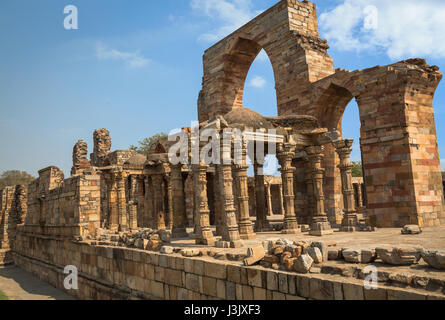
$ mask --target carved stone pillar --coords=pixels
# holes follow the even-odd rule
[[[266,215],[267,203],[266,195],[264,174],[263,169],[263,165],[259,163],[255,160],[254,163],[255,187],[256,203],[256,223],[255,228],[256,232],[270,231],[270,225]]]
[[[117,181],[114,173],[110,173],[107,186],[108,213],[108,217],[106,223],[106,224],[111,231],[114,232],[118,231],[119,227],[119,216],[117,198]]]
[[[232,140],[222,139],[221,144],[221,159],[219,183],[222,192],[223,212],[223,221],[224,225],[222,235],[222,240],[230,243],[231,248],[237,248],[242,247],[242,243],[236,218],[236,211],[234,205],[233,187],[232,168],[232,163],[231,158],[232,152]]]
[[[213,187],[214,185],[214,193],[215,207],[214,205],[215,215],[216,235],[221,236],[222,236],[224,229],[223,219],[223,215],[224,209],[223,211],[222,190],[220,184],[221,166],[216,166]]]
[[[237,199],[238,212],[239,220],[239,230],[240,238],[244,240],[255,239],[256,236],[253,230],[253,226],[250,217],[249,206],[248,183],[248,176],[247,171],[248,167],[246,164],[246,150],[247,149],[243,148],[242,155],[242,164],[233,166],[234,170],[233,174],[235,182],[236,190],[238,190]]]
[[[269,182],[266,186],[267,204],[267,215],[269,216],[273,216],[273,211],[272,198],[271,189],[271,185]]]
[[[184,187],[184,183],[182,173],[182,165],[181,164],[172,167],[171,178],[173,190],[173,220],[172,237],[176,238],[183,237],[187,237],[186,226],[186,219],[187,221],[186,212],[186,207]]]
[[[210,211],[208,207],[207,188],[207,170],[208,166],[202,163],[199,165],[193,165],[193,173],[194,185],[196,189],[195,206],[195,240],[196,244],[200,244],[213,246],[215,244],[215,240],[210,226],[210,222],[209,217]]]
[[[315,204],[314,209],[311,226],[310,235],[319,236],[325,235],[333,233],[325,211],[324,202],[323,182],[324,174],[325,170],[321,166],[321,161],[324,155],[322,154],[323,150],[323,146],[312,146],[306,148],[306,152],[311,165],[313,182],[314,204]]]
[[[283,184],[282,182],[279,186],[280,208],[281,215],[283,215],[284,217],[285,213],[284,201],[283,192]]]
[[[168,207],[167,206],[168,213],[167,211],[168,223],[168,229],[171,230],[173,229],[173,188],[172,181],[170,173],[164,174],[164,176],[167,185],[167,201]]]
[[[160,173],[152,176],[152,188],[154,192],[153,194],[154,198],[153,224],[153,228],[157,230],[162,230],[166,229],[165,220],[165,203],[163,195],[163,191],[165,188],[165,182],[163,177]]]
[[[350,161],[350,156],[352,149],[353,140],[342,140],[334,143],[335,147],[340,159],[340,163],[338,167],[341,173],[342,190],[344,203],[344,215],[341,230],[345,232],[353,232],[357,230],[358,222],[354,196],[354,191],[352,181],[352,171],[353,165]]]
[[[307,159],[306,169],[306,173],[305,178],[307,188],[306,209],[308,211],[308,215],[306,223],[310,225],[312,222],[312,218],[315,214],[314,215],[315,210],[314,195],[313,181],[312,172],[312,168],[309,160]]]
[[[151,176],[146,176],[144,180],[145,186],[145,196],[144,215],[143,226],[152,228],[154,225],[154,192],[152,186],[152,181]]]
[[[130,175],[129,178],[129,183],[130,191],[128,204],[127,208],[128,214],[128,229],[133,230],[137,229],[138,225],[137,221],[138,203],[137,196],[138,198],[139,185],[138,180],[136,176]]]
[[[281,167],[280,171],[282,176],[283,193],[285,209],[284,226],[283,233],[288,234],[296,234],[301,232],[300,228],[299,228],[295,213],[295,207],[294,203],[295,199],[293,188],[294,188],[294,174],[295,168],[292,167],[292,160],[295,155],[294,150],[295,146],[288,143],[284,144],[280,144],[278,153],[277,157]]]
[[[127,218],[127,208],[125,188],[125,174],[121,171],[117,171],[116,173],[115,171],[115,176],[117,187],[117,201],[118,215],[118,219],[119,231],[125,231],[128,229]]]

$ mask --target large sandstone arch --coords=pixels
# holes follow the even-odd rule
[[[327,52],[327,42],[319,38],[315,5],[307,1],[283,0],[207,50],[203,57],[204,70],[203,83],[198,102],[198,113],[201,123],[218,115],[225,115],[236,107],[242,107],[244,84],[249,68],[262,48],[266,51],[273,67],[276,87],[278,115],[309,115],[317,117],[321,126],[331,129],[340,127],[344,111],[349,102],[355,97],[359,107],[361,127],[361,145],[368,200],[368,212],[378,227],[400,226],[409,223],[432,226],[445,223],[445,215],[443,211],[443,191],[433,106],[434,93],[442,77],[437,67],[430,67],[423,59],[411,59],[383,67],[379,66],[370,69],[353,71],[334,69],[332,60]],[[341,214],[341,191],[337,188],[336,157],[334,150],[326,149],[324,163],[326,168],[325,187],[327,192],[326,207],[333,219],[338,221]]]
[[[219,42],[205,52],[203,60],[204,68],[203,86],[199,96],[198,107],[199,121],[205,121],[217,115],[223,115],[231,111],[233,107],[241,107],[244,84],[245,79],[252,63],[263,48],[268,55],[274,71],[278,110],[279,115],[290,114],[300,103],[299,98],[301,91],[308,87],[311,81],[315,81],[334,73],[332,60],[326,52],[328,47],[325,41],[318,38],[318,30],[315,5],[309,2],[302,2],[291,0],[280,2],[235,32]]]

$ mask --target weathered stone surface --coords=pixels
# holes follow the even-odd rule
[[[251,247],[247,249],[247,253],[248,257],[244,260],[244,265],[249,266],[250,266],[257,263],[262,259],[263,259],[265,255],[265,251],[263,246],[257,246],[255,247]]]
[[[181,254],[185,257],[192,257],[199,256],[201,255],[201,251],[197,249],[183,249],[182,251],[181,249]]]
[[[328,260],[340,260],[342,257],[342,250],[337,248],[329,248],[328,253]]]
[[[369,263],[375,261],[376,257],[376,253],[375,249],[369,247],[363,246],[354,246],[356,247],[352,247],[344,248],[342,251],[342,255],[344,259],[348,262],[353,263]]]
[[[164,242],[170,243],[171,241],[172,235],[171,230],[160,230],[159,233],[160,239]]]
[[[422,229],[417,225],[407,225],[401,230],[402,234],[407,235],[413,235],[420,234],[422,233]]]
[[[425,262],[426,262],[432,267],[436,269],[443,270],[445,270],[445,249],[422,249],[421,252],[421,256]]]
[[[379,259],[380,258],[384,262],[393,265],[410,265],[418,263],[421,257],[421,250],[411,247],[403,247],[405,248],[397,247],[380,247],[375,249]]]
[[[310,255],[308,254],[302,254],[301,256],[297,258],[294,262],[294,270],[300,273],[308,273],[311,269],[314,263],[314,261]]]
[[[174,248],[169,246],[163,246],[160,251],[161,253],[168,254],[172,254],[174,252]]]
[[[321,252],[322,256],[322,260],[324,261],[328,261],[328,257],[329,251],[328,244],[325,242],[320,241],[318,242],[314,242],[310,245],[313,247],[314,247],[318,248]]]
[[[303,254],[307,254],[313,259],[314,263],[319,264],[323,262],[323,257],[321,252],[319,248],[317,247],[308,247],[310,248],[305,248],[303,252],[305,253]]]

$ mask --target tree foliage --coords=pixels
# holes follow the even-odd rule
[[[162,139],[166,138],[169,136],[167,134],[162,132],[155,135],[151,137],[143,139],[143,140],[138,142],[138,146],[130,145],[130,150],[134,151],[140,154],[147,155],[152,146],[158,141]]]
[[[362,163],[359,161],[355,162],[352,162],[354,166],[352,170],[352,176],[355,177],[363,177],[363,174]]]
[[[3,189],[4,187],[11,186],[20,185],[24,184],[25,185],[30,183],[35,180],[35,177],[24,171],[12,170],[8,171],[4,171],[0,176],[0,189]]]

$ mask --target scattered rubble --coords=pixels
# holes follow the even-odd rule
[[[368,247],[360,246],[355,246],[353,247],[343,248],[341,253],[343,257],[347,262],[354,263],[369,263],[375,261],[376,257],[376,250],[372,248]]]
[[[401,233],[405,235],[415,235],[420,234],[422,233],[422,229],[417,225],[407,225],[402,229]]]
[[[417,264],[421,257],[421,253],[419,249],[407,247],[406,248],[394,247],[380,247],[375,249],[378,256],[383,262],[388,264],[401,266],[404,265],[408,265]]]
[[[443,270],[445,270],[445,249],[431,249],[429,250],[423,249],[420,251],[422,259],[430,266],[436,269]]]

